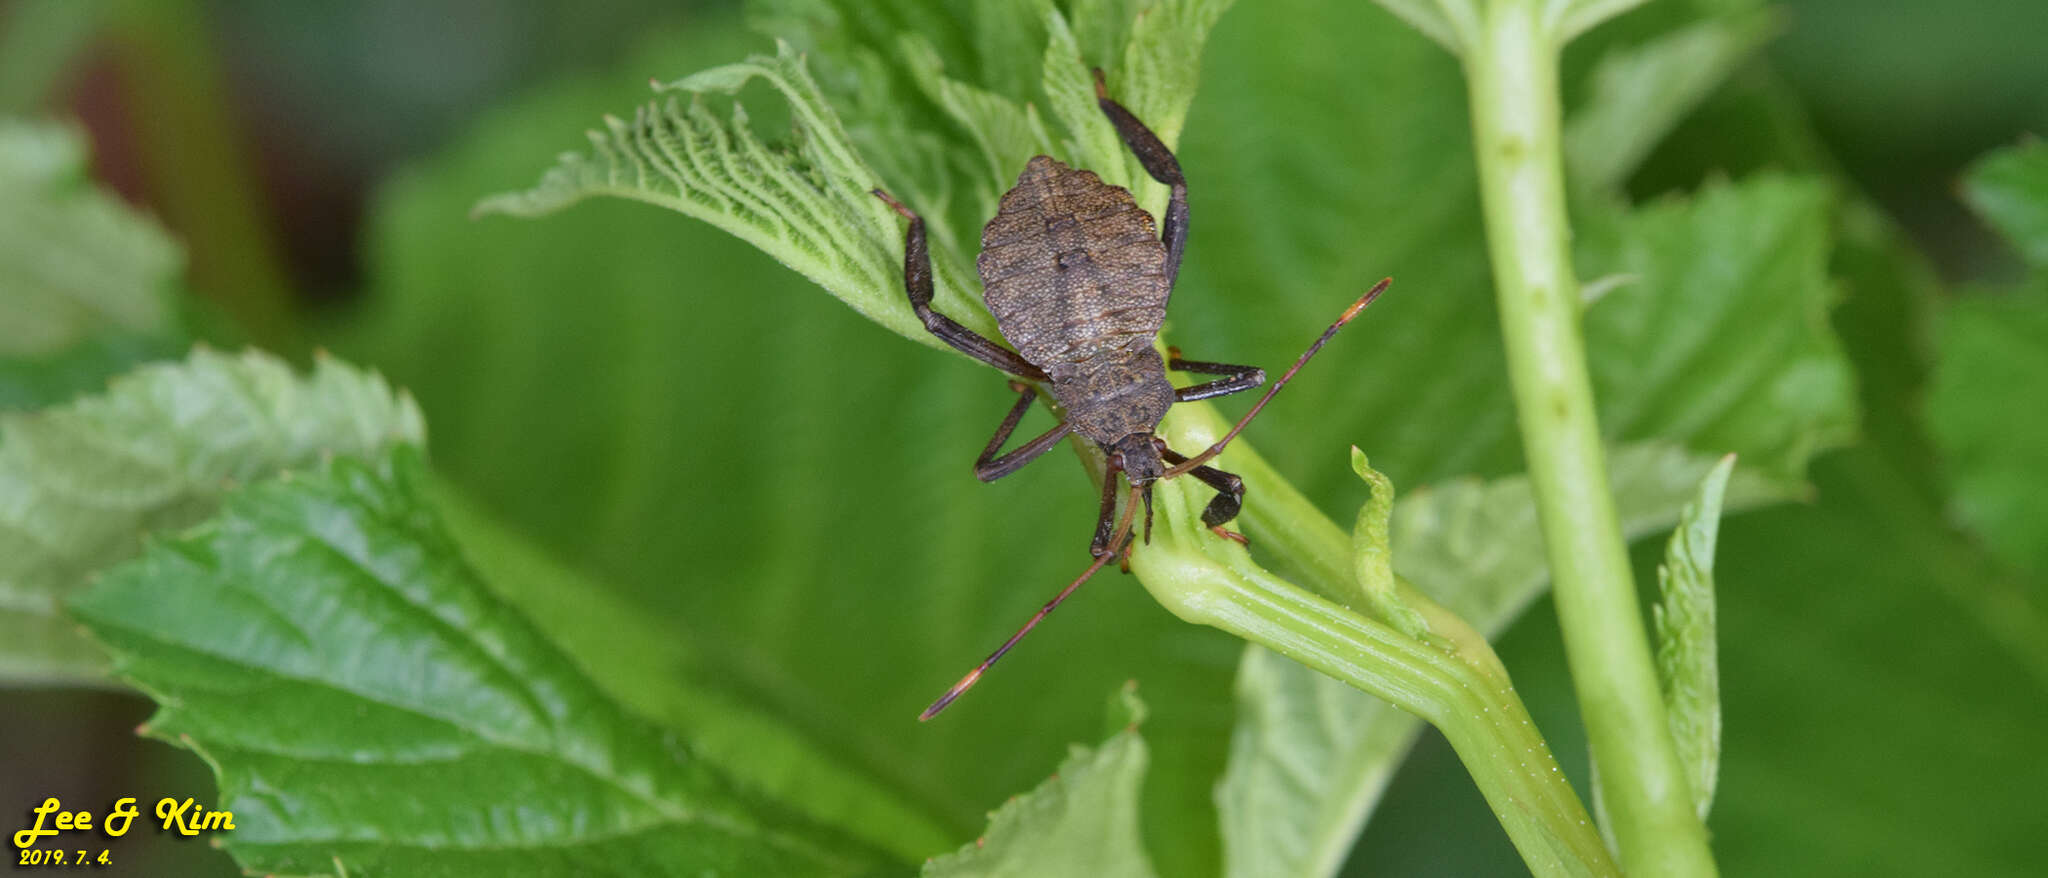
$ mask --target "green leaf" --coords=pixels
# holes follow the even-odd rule
[[[1155,874],[1138,834],[1138,795],[1149,755],[1137,729],[1144,710],[1129,685],[1122,693],[1123,728],[1094,750],[1075,745],[1053,777],[992,813],[986,835],[956,852],[928,862],[921,874],[929,878],[973,878],[979,876],[1087,875],[1108,878],[1147,878]]]
[[[1146,173],[1102,114],[1094,90],[1091,66],[1106,69],[1109,92],[1149,127],[1170,149],[1179,143],[1197,84],[1203,50],[1218,19],[1235,0],[1173,0],[1152,4],[1131,4],[1137,17],[1129,23],[1125,43],[1113,57],[1085,57],[1082,47],[1090,33],[1122,23],[1113,9],[1096,10],[1094,21],[1077,18],[1091,10],[1078,8],[1072,24],[1055,10],[1047,13],[1048,42],[1043,55],[1043,90],[1053,113],[1070,133],[1065,152],[1082,167],[1096,171],[1104,181],[1131,190],[1139,204],[1159,217],[1170,191]]]
[[[0,415],[0,625],[15,631],[43,628],[39,638],[0,640],[6,678],[14,681],[100,683],[103,663],[81,646],[58,615],[58,603],[106,568],[135,554],[147,534],[186,527],[209,516],[230,488],[335,454],[361,454],[424,441],[424,426],[412,401],[376,376],[323,356],[303,378],[275,358],[255,351],[234,356],[200,349],[182,362],[150,365],[117,379],[105,393],[34,414]]]
[[[1718,462],[1701,481],[1696,498],[1684,507],[1657,571],[1660,599],[1652,608],[1658,681],[1668,724],[1699,818],[1705,821],[1711,810],[1721,750],[1721,721],[1713,557],[1722,501],[1735,461],[1732,454]],[[1609,847],[1617,845],[1598,777],[1598,762],[1593,760],[1592,806]]]
[[[2028,587],[1944,522],[1942,490],[1920,419],[1935,306],[1949,297],[1903,232],[1868,203],[1845,209],[1833,265],[1847,294],[1832,320],[1853,358],[1868,419],[1859,445],[1816,459],[1814,501],[1728,518],[1721,527],[1717,562],[1722,691],[1728,723],[1712,826],[1715,850],[1725,874],[2030,875],[2040,847],[2024,817],[2030,790],[2043,784],[2032,731],[2045,723],[2043,615],[2016,594]],[[1832,166],[1792,93],[1771,75],[1741,77],[1673,138],[1640,183],[1658,187],[1752,167],[1811,169]],[[1538,624],[1509,635],[1524,648],[1503,653],[1528,692],[1525,666],[1561,680],[1562,655]],[[1901,119],[1898,83],[1911,79],[1890,58],[1871,62],[1890,86],[1885,101],[1870,104],[1873,126],[1893,132]],[[1660,552],[1645,544],[1637,550],[1639,578],[1647,578]],[[1458,775],[1417,772],[1415,792]],[[1869,87],[1869,77],[1847,77],[1838,63],[1824,77]],[[1850,45],[1809,27],[1810,41]],[[1909,25],[1916,46],[1929,30]],[[1390,809],[1416,800],[1396,796]]]
[[[1952,483],[1952,513],[2008,563],[2037,576],[2048,576],[2048,496],[2043,496],[2041,474],[2048,471],[2048,409],[2039,404],[2043,388],[2048,386],[2048,283],[2037,282],[2033,288],[2002,295],[1979,295],[1951,302],[1939,320],[1936,336],[1938,356],[1926,405],[1930,428]]]
[[[565,153],[534,189],[490,197],[475,205],[475,214],[546,215],[589,197],[604,195],[646,201],[708,222],[753,245],[820,285],[862,314],[907,337],[938,346],[918,322],[900,295],[901,222],[869,191],[884,184],[859,158],[835,112],[824,100],[799,54],[783,42],[775,55],[714,68],[656,88],[689,95],[642,106],[630,121],[607,116],[605,130],[589,132],[591,153]],[[756,77],[771,85],[790,105],[792,149],[774,149],[756,136],[744,107],[734,101],[729,122],[718,118],[703,99],[705,94],[734,93]],[[936,279],[951,302],[962,301],[957,273],[939,269]],[[971,325],[988,321],[964,317]]]
[[[74,127],[0,119],[0,369],[17,375],[56,360],[99,333],[139,337],[175,335],[176,324],[171,295],[183,261],[179,249],[163,231],[111,193],[94,187],[87,180],[85,138]]]
[[[223,808],[235,813],[236,829],[218,840],[251,871],[524,875],[673,873],[827,875],[864,874],[881,865],[873,856],[801,824],[741,791],[658,728],[625,714],[522,617],[492,598],[433,515],[415,453],[402,451],[374,466],[336,457],[314,471],[256,484],[230,495],[217,519],[180,537],[159,543],[71,601],[71,609],[114,654],[117,672],[159,701],[146,733],[192,749],[215,766]]]
[[[1657,569],[1661,601],[1653,609],[1659,682],[1664,696],[1672,736],[1691,782],[1696,811],[1703,821],[1711,811],[1721,750],[1721,698],[1719,682],[1714,567],[1714,549],[1725,491],[1735,463],[1732,455],[1721,460],[1702,481],[1697,499],[1686,505],[1667,546],[1665,562]]]
[[[1994,153],[1978,162],[1964,177],[1963,194],[1971,207],[1988,220],[2016,247],[2028,263],[2038,268],[2048,269],[2048,144],[2035,141]]]
[[[1466,36],[1476,30],[1476,9],[1467,2],[1436,0],[1377,0],[1378,4],[1423,34],[1455,54],[1462,52]]]
[[[1559,36],[1557,44],[1561,46],[1594,27],[1612,18],[1643,4],[1646,0],[1565,0],[1547,4],[1546,15],[1554,20]]]
[[[1956,593],[1984,573],[1957,562],[1941,541],[1897,530],[1900,517],[1937,528],[1933,510],[1915,510],[1920,499],[1896,488],[1905,478],[1879,462],[1880,450],[1866,446],[1823,459],[1814,472],[1822,501],[1729,519],[1721,528],[1717,566],[1722,692],[1729,725],[1714,807],[1715,846],[1726,874],[1849,874],[1913,876],[1955,871],[1978,875],[2028,875],[2037,868],[2041,840],[2028,805],[2048,780],[2048,764],[2037,758],[2048,706],[2038,679],[1988,636]]]
[[[1054,152],[1051,137],[1033,104],[1020,105],[998,94],[946,77],[937,48],[919,34],[905,34],[900,41],[901,53],[919,85],[929,99],[941,106],[967,133],[981,153],[984,163],[970,179],[977,185],[974,199],[975,215],[993,216],[1005,183],[1011,180],[1032,156]]]
[[[1926,401],[1927,426],[1941,454],[1941,467],[1951,482],[1951,513],[2008,564],[2037,579],[2048,575],[2048,500],[2040,489],[2040,474],[2048,471],[2048,410],[2037,403],[2048,382],[2048,250],[2048,147],[2033,143],[1997,152],[1974,166],[1965,181],[1964,195],[2037,269],[2033,277],[2018,289],[1982,291],[1947,302],[1934,331],[1937,358]],[[2042,593],[2036,587],[2029,598],[2038,606]]]
[[[1725,17],[1710,18],[1674,29],[1642,43],[1612,48],[1600,58],[1590,75],[1590,94],[1572,113],[1565,125],[1564,142],[1571,186],[1585,192],[1608,192],[1620,186],[1670,131],[1772,36],[1779,26],[1778,17],[1770,12],[1753,12]]]
[[[1380,699],[1364,695],[1348,685],[1255,645],[1246,647],[1237,671],[1238,714],[1228,767],[1215,792],[1223,832],[1224,876],[1243,878],[1271,875],[1324,876],[1338,874],[1358,833],[1424,724]]]
[[[1454,53],[1460,53],[1481,31],[1479,19],[1488,0],[1378,0],[1379,4]],[[1645,0],[1565,0],[1543,4],[1542,20],[1559,48],[1592,27],[1642,4]]]
[[[1836,292],[1827,274],[1831,200],[1828,188],[1808,180],[1767,175],[1736,183],[1710,183],[1689,200],[1667,199],[1621,216],[1595,215],[1581,234],[1579,265],[1590,276],[1620,274],[1635,280],[1601,298],[1586,314],[1589,349],[1603,432],[1626,437],[1682,437],[1694,449],[1741,452],[1746,462],[1791,487],[1801,484],[1806,461],[1817,451],[1843,444],[1853,435],[1856,418],[1852,373],[1826,316]]]
[[[1221,16],[1233,6],[1236,0],[1163,0],[1138,7],[1110,84],[1113,96],[1140,117],[1169,146],[1178,143],[1203,70],[1202,57],[1211,33]],[[1128,155],[1119,141],[1116,148],[1120,157]],[[1132,168],[1138,167],[1135,158],[1124,157]],[[1160,206],[1148,204],[1156,214]],[[1081,23],[1084,29],[1097,23]],[[1103,119],[1098,109],[1093,118]]]
[[[1431,591],[1442,604],[1490,636],[1498,634],[1547,586],[1548,572],[1528,479],[1518,476],[1488,481],[1465,479],[1412,491],[1396,508],[1393,524],[1395,565],[1399,574]],[[1679,520],[1679,512],[1717,463],[1715,459],[1660,442],[1612,447],[1607,458],[1623,535],[1632,541],[1667,529]],[[1753,471],[1737,467],[1726,491],[1726,509],[1749,509],[1790,499],[1782,486]]]
[[[884,181],[877,176],[794,47],[779,39],[777,54],[706,70],[657,89],[689,93],[688,107],[678,98],[641,107],[631,121],[607,117],[605,132],[590,131],[591,153],[565,153],[535,188],[486,198],[474,211],[538,217],[597,194],[646,201],[712,223],[795,269],[867,317],[917,342],[943,348],[909,310],[901,294],[902,223],[870,191],[883,186],[938,222],[931,251],[938,309],[986,335],[995,328],[964,280],[968,259],[945,222],[946,196],[927,179]],[[907,33],[894,41],[923,92],[967,132],[987,164],[967,180],[980,224],[1030,155],[1058,150],[1034,106],[945,77],[942,54],[929,39]],[[1141,9],[1119,58],[1118,97],[1170,144],[1176,141],[1194,90],[1201,47],[1230,0],[1176,0]],[[1110,65],[1111,59],[1083,59],[1063,16],[1046,4],[1045,86],[1055,113],[1076,136],[1067,150],[1113,183],[1129,186],[1155,212],[1163,205],[1165,189],[1142,175],[1096,106],[1088,64]],[[772,149],[754,134],[743,106],[734,101],[730,123],[717,118],[702,100],[709,93],[734,94],[755,77],[773,86],[789,104],[791,149]],[[838,13],[823,5],[774,10],[772,20],[805,22],[804,37],[816,40]],[[888,130],[909,139],[902,119],[856,119],[851,127]],[[872,99],[854,105],[873,113],[886,112]],[[875,56],[863,53],[843,63],[859,65]],[[1010,39],[993,41],[1015,51],[1023,47]],[[1011,57],[1011,67],[1027,66],[1027,59]]]
[[[1042,56],[1042,86],[1051,112],[1069,135],[1063,145],[1065,154],[1080,165],[1096,172],[1104,182],[1130,189],[1141,205],[1154,211],[1153,192],[1143,187],[1149,177],[1133,167],[1115,130],[1102,114],[1092,89],[1091,64],[1108,63],[1083,57],[1078,37],[1067,19],[1055,10],[1047,12],[1048,43]],[[1165,138],[1178,132],[1162,133],[1162,141],[1171,147],[1176,141]]]
[[[110,378],[149,362],[175,358],[188,347],[187,341],[175,335],[105,331],[82,340],[59,353],[44,357],[0,358],[0,412],[26,412],[62,403],[80,396],[104,390]]]
[[[528,618],[609,696],[631,710],[681,732],[702,759],[737,780],[765,792],[810,817],[841,828],[906,859],[917,859],[954,842],[946,828],[869,774],[845,764],[829,748],[792,730],[782,721],[703,677],[707,660],[674,633],[618,599],[608,588],[588,579],[509,532],[446,484],[431,484],[433,504],[479,577],[497,597]]]

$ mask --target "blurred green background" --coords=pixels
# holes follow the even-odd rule
[[[525,185],[599,117],[642,101],[648,76],[668,79],[770,47],[731,3],[389,0],[328,4],[171,0],[111,3],[0,2],[0,110],[78,118],[92,135],[95,173],[186,242],[201,334],[303,357],[320,346],[384,371],[422,401],[437,469],[483,509],[662,620],[708,662],[679,672],[766,707],[847,762],[871,767],[960,843],[979,831],[982,812],[1044,777],[1071,742],[1098,738],[1103,696],[1131,678],[1154,709],[1155,771],[1147,823],[1210,818],[1206,778],[1221,761],[1238,643],[1173,621],[1127,581],[1103,579],[940,725],[907,719],[1070,572],[1092,518],[1089,483],[1060,462],[984,487],[967,466],[1008,403],[994,375],[884,333],[755,251],[695,222],[639,205],[595,202],[542,222],[466,218],[476,197]],[[1777,38],[1663,142],[1629,187],[1642,200],[1767,168],[1830,174],[1899,223],[1919,252],[1836,253],[1849,295],[1833,317],[1859,367],[1866,439],[1815,464],[1816,501],[1732,517],[1719,549],[1727,745],[1714,842],[1727,874],[2023,874],[2048,848],[2023,842],[2048,776],[2034,750],[2048,735],[2047,684],[1991,637],[1972,582],[2014,575],[1948,524],[1938,471],[1918,423],[1931,331],[1925,314],[1958,290],[2019,279],[2022,265],[1956,198],[1958,175],[1977,156],[2048,128],[2048,6],[2033,0],[1930,3],[1789,0]],[[1179,154],[1194,185],[1195,231],[1171,330],[1192,357],[1283,363],[1343,292],[1391,272],[1413,296],[1486,278],[1455,61],[1366,3],[1245,0],[1218,25]],[[1425,356],[1407,373],[1362,373],[1363,349],[1425,349],[1442,340],[1403,335],[1404,318],[1429,306],[1394,296],[1253,432],[1262,450],[1341,522],[1361,497],[1341,452],[1358,443],[1403,486],[1519,470],[1507,410],[1372,419],[1373,403],[1436,378]],[[210,788],[198,759],[130,734],[149,706],[126,693],[9,690],[0,734],[0,803]],[[1442,739],[1424,737],[1351,859],[1356,875],[1518,874],[1521,865]],[[1505,636],[1499,649],[1568,773],[1587,769],[1553,617],[1545,601]],[[132,874],[231,874],[228,858],[197,844],[139,844]],[[1154,852],[1165,875],[1199,870],[1215,852]],[[1427,246],[1387,238],[1387,229],[1460,229]],[[1453,329],[1464,339],[1494,334],[1491,314],[1476,311]],[[1591,46],[1648,26],[1631,16],[1595,34]],[[1373,161],[1409,170],[1398,187],[1371,171]],[[1637,547],[1646,572],[1662,551],[1655,539]],[[902,21],[891,27],[948,31],[958,23]]]

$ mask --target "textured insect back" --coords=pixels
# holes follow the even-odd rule
[[[1124,189],[1106,184],[1090,171],[1074,169],[1044,155],[1032,159],[984,229],[977,266],[984,285],[984,299],[1004,336],[1023,355],[1055,377],[1075,374],[1089,358],[1103,352],[1148,347],[1162,325],[1168,295],[1165,250],[1152,219]]]

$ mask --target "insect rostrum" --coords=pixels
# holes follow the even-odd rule
[[[1241,509],[1245,488],[1238,476],[1207,465],[1329,339],[1390,283],[1376,284],[1327,329],[1224,437],[1192,458],[1175,452],[1155,432],[1172,404],[1233,394],[1265,384],[1261,368],[1181,359],[1177,350],[1164,362],[1154,347],[1182,260],[1188,225],[1187,186],[1177,159],[1150,129],[1109,96],[1099,68],[1094,72],[1099,107],[1150,176],[1172,188],[1161,231],[1128,191],[1042,154],[1031,159],[984,229],[978,265],[985,302],[1013,352],[932,309],[933,283],[923,219],[880,189],[873,193],[908,220],[904,276],[910,304],[927,329],[957,350],[1019,378],[1011,382],[1019,397],[975,463],[976,476],[988,482],[1015,472],[1075,432],[1102,448],[1107,462],[1098,521],[1090,549],[1094,562],[993,653],[921,714],[927,721],[952,702],[1061,602],[1110,560],[1130,552],[1134,510],[1141,500],[1145,508],[1144,533],[1150,537],[1153,482],[1189,474],[1218,491],[1201,518],[1218,536],[1244,542],[1244,537],[1223,528]],[[1042,383],[1067,415],[1060,424],[1005,454],[1000,451],[1037,396]],[[1168,369],[1223,377],[1178,389],[1166,379]],[[1130,485],[1121,518],[1117,514],[1118,474]]]

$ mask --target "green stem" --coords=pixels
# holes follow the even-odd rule
[[[1561,159],[1557,61],[1560,42],[1530,0],[1494,0],[1464,52],[1482,195],[1510,375],[1570,666],[1622,862],[1631,875],[1702,876],[1716,873],[1703,826],[1695,814],[1668,726],[1624,542],[1612,500],[1579,326],[1579,291],[1571,262]]]
[[[1134,570],[1156,599],[1182,619],[1221,628],[1386,700],[1442,730],[1533,872],[1539,876],[1619,874],[1582,804],[1566,780],[1487,642],[1477,631],[1402,582],[1402,598],[1424,615],[1441,644],[1420,641],[1357,610],[1348,536],[1241,443],[1229,453],[1228,467],[1241,474],[1259,499],[1245,510],[1247,523],[1263,549],[1283,558],[1318,594],[1255,566],[1241,548],[1211,536],[1198,520],[1206,496],[1177,482],[1161,483],[1156,489],[1161,525],[1152,543],[1133,555]],[[1162,430],[1172,444],[1198,448],[1220,436],[1227,426],[1206,406],[1177,406]]]

